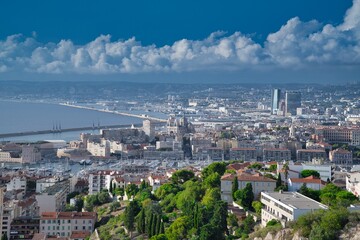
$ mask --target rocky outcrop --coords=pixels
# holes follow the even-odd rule
[[[360,240],[360,223],[357,224],[353,226],[349,227],[342,231],[339,237],[339,239],[350,240]]]
[[[281,230],[276,233],[268,233],[265,238],[262,238],[256,237],[252,239],[256,240],[304,240],[308,239],[300,236],[299,236],[298,232],[293,233],[292,229],[290,229],[286,228]]]

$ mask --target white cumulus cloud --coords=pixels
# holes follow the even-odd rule
[[[239,32],[230,34],[220,31],[212,33],[206,39],[200,40],[181,39],[172,44],[158,47],[154,45],[143,45],[133,37],[126,40],[112,40],[110,35],[102,35],[85,45],[76,45],[70,40],[62,40],[57,43],[41,43],[36,40],[36,32],[30,37],[25,37],[20,34],[9,36],[5,39],[0,41],[0,72],[26,72],[59,74],[64,73],[92,74],[123,73],[180,72],[205,71],[210,70],[235,71],[246,69],[255,70],[264,67],[268,67],[297,69],[317,65],[322,66],[341,65],[360,66],[360,0],[354,0],[353,5],[345,14],[343,23],[337,26],[329,24],[323,24],[315,20],[304,22],[297,17],[290,19],[276,32],[269,34],[263,44],[257,43],[247,36]]]

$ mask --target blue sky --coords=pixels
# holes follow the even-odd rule
[[[251,81],[266,82],[334,82],[357,81],[360,71],[360,0],[284,0],[200,1],[188,0],[178,1],[160,0],[104,1],[78,0],[24,1],[15,0],[0,2],[0,80],[25,80],[29,79],[52,80],[122,80],[196,82],[202,81],[221,82],[247,82]]]

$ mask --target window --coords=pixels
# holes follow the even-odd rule
[[[47,222],[44,220],[42,220],[42,223],[45,224]]]
[[[83,230],[86,230],[86,228],[87,227],[83,226]]]
[[[71,220],[69,218],[68,223],[71,223]]]
[[[50,224],[51,222],[51,220],[48,220],[47,223]]]

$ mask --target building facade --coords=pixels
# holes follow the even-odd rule
[[[284,228],[287,222],[297,220],[300,216],[312,211],[322,209],[327,209],[327,206],[320,203],[299,193],[295,192],[261,192],[261,201],[264,205],[261,216],[261,222],[262,226],[266,226],[269,221],[273,219],[280,221]]]

